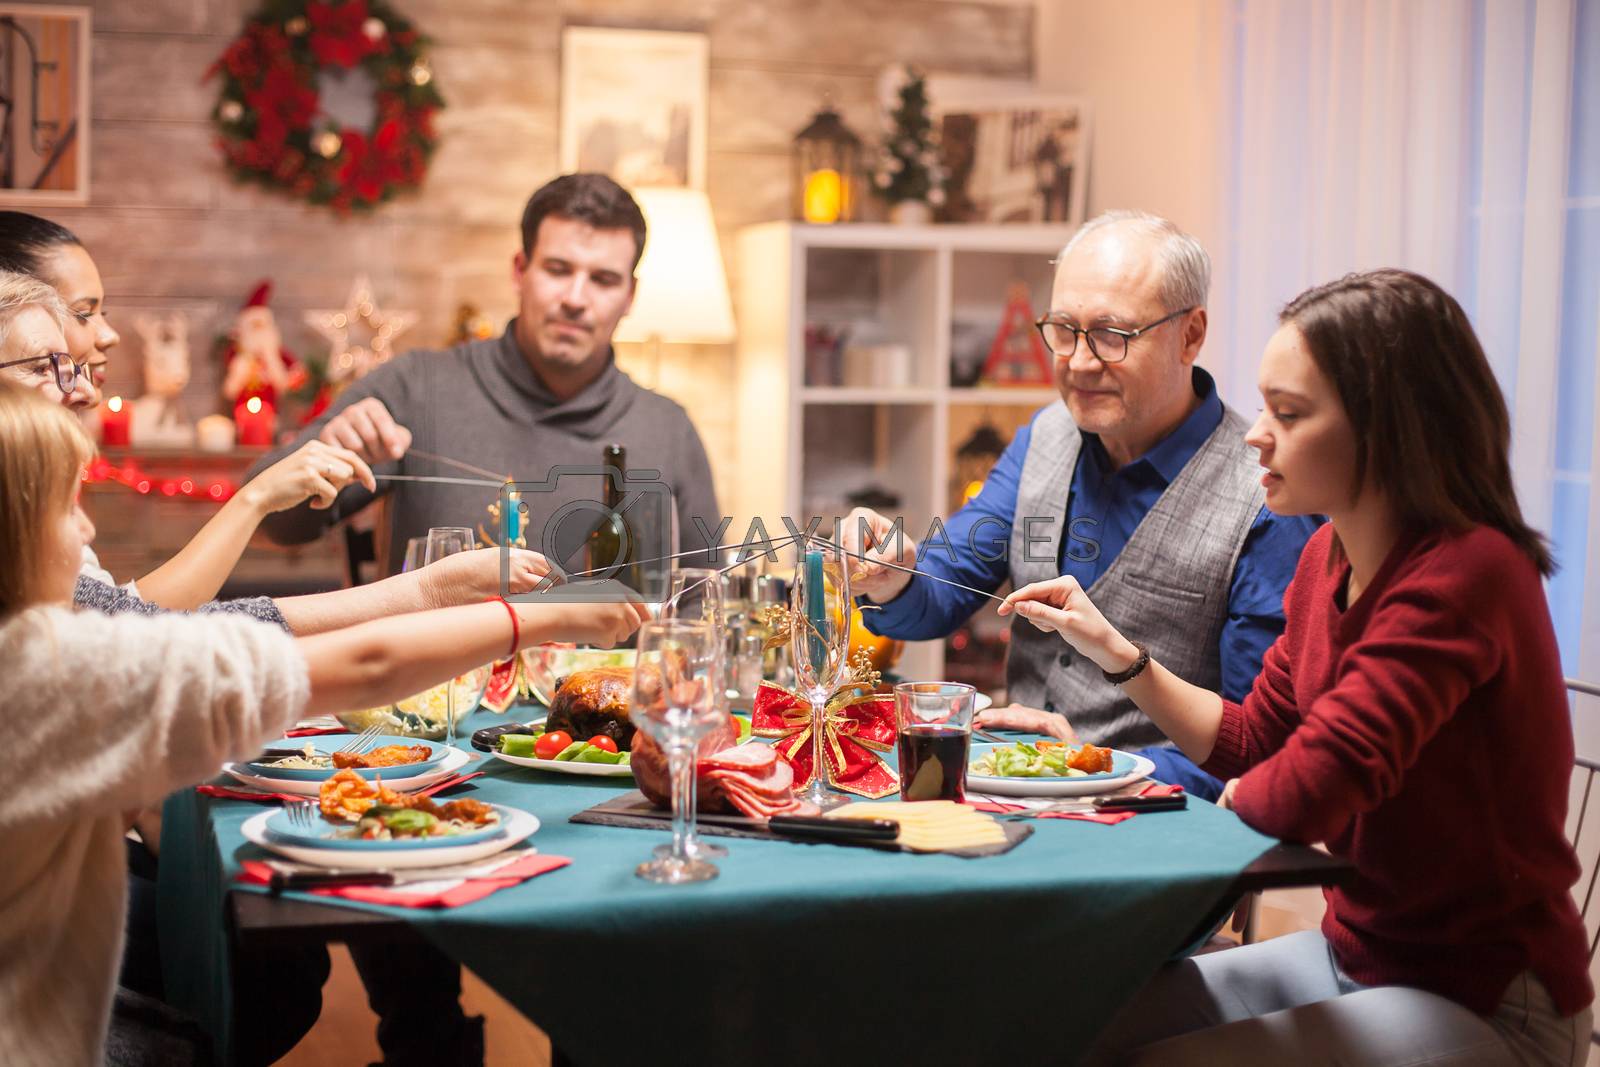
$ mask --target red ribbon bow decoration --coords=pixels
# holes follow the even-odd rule
[[[838,690],[825,708],[823,750],[828,783],[840,790],[873,799],[887,796],[899,790],[899,779],[878,754],[892,749],[896,738],[894,702],[851,684]],[[794,768],[796,790],[810,783],[813,773],[812,712],[809,704],[796,694],[766,681],[758,689],[752,712],[752,733],[757,736],[778,739],[774,748]]]

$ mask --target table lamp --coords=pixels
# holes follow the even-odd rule
[[[712,344],[733,342],[736,333],[718,237],[707,196],[698,189],[651,187],[632,191],[647,221],[648,238],[637,273],[637,292],[631,309],[616,329],[614,339],[624,342],[652,342],[658,364],[661,343]]]

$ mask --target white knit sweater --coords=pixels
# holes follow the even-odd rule
[[[290,635],[268,624],[237,616],[110,616],[50,607],[30,609],[0,621],[0,906],[0,1064],[14,1067],[99,1065],[120,956],[126,897],[122,812],[154,804],[178,787],[212,777],[222,762],[243,756],[296,721],[309,698],[307,668]]]

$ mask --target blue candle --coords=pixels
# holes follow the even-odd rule
[[[517,493],[509,489],[509,482],[503,494],[502,507],[507,546],[515,544],[520,532],[520,501]]]
[[[828,631],[827,626],[826,595],[822,552],[810,549],[805,555],[806,610],[808,620],[814,629],[812,641],[809,646],[812,665],[819,673],[826,665]]]

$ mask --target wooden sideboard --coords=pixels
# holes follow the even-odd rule
[[[121,582],[149,572],[174,556],[222,505],[213,499],[161,492],[163,483],[190,479],[203,487],[222,480],[237,486],[264,449],[238,448],[226,453],[136,447],[103,449],[101,455],[118,470],[132,465],[149,476],[152,485],[146,494],[116,481],[91,482],[84,487],[83,505],[96,527],[95,549],[103,565]],[[338,527],[312,543],[288,548],[275,545],[257,532],[223,590],[223,596],[284,595],[339,588],[348,584],[346,537]]]

